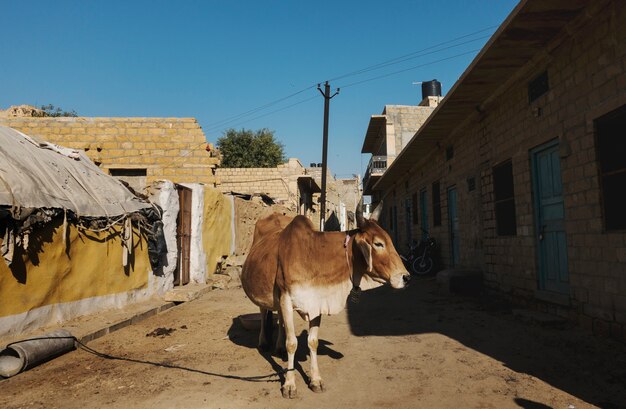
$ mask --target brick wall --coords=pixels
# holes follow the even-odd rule
[[[434,110],[434,107],[418,106],[386,105],[383,114],[387,115],[387,124],[393,124],[393,128],[396,150],[397,155],[401,150],[409,141]]]
[[[224,192],[234,192],[250,194],[258,193],[265,194],[279,201],[289,201],[291,194],[289,187],[290,174],[284,170],[286,168],[220,168],[216,170],[216,175],[220,182],[219,189]]]
[[[306,175],[306,171],[298,159],[290,158],[287,162],[274,168],[220,168],[216,170],[216,174],[219,184],[218,188],[223,192],[235,192],[249,194],[265,194],[277,201],[296,211],[299,201],[298,182],[297,184],[298,176]]]
[[[0,118],[0,124],[12,127],[25,133],[63,146],[85,150],[90,158],[105,170],[113,168],[134,169],[146,169],[147,183],[157,179],[166,179],[178,182],[215,184],[214,169],[220,162],[205,150],[207,143],[202,129],[194,118],[90,118],[86,117],[48,118],[20,117],[22,118]]]
[[[626,310],[626,231],[604,231],[594,128],[594,119],[626,104],[626,25],[618,23],[626,20],[626,4],[618,1],[596,1],[547,45],[546,50],[521,69],[508,88],[493,96],[482,114],[474,113],[433,151],[416,160],[417,165],[388,192],[388,204],[398,208],[399,249],[406,248],[403,199],[424,188],[428,191],[429,224],[433,235],[438,239],[444,267],[450,265],[450,244],[446,191],[449,186],[457,186],[461,243],[460,266],[482,268],[489,287],[507,293],[518,303],[570,318],[599,333],[625,340]],[[559,143],[565,217],[570,294],[560,298],[545,298],[537,292],[538,287],[535,218],[532,189],[530,151],[554,139]],[[512,162],[517,231],[515,236],[500,236],[496,234],[493,188],[493,166],[507,160]],[[544,70],[548,73],[550,90],[529,105],[528,82]],[[431,186],[436,179],[441,183],[442,226],[433,228]],[[445,146],[454,146],[454,158],[445,160]],[[475,177],[476,189],[470,193],[466,182],[469,177]],[[413,235],[417,235],[419,226],[412,226]]]
[[[297,212],[300,199],[298,185],[298,177],[306,175],[312,177],[316,182],[321,187],[321,168],[316,167],[304,168],[298,159],[290,158],[288,162],[280,165],[275,168],[216,168],[216,176],[219,182],[218,188],[223,192],[235,192],[247,194],[256,194],[260,193],[268,195],[278,202]],[[355,211],[354,203],[358,201],[358,185],[355,179],[335,179],[329,170],[327,176],[327,193],[326,220],[330,222],[327,228],[335,228],[339,227],[333,222],[338,220],[340,212],[340,203],[344,203],[346,210]],[[313,193],[313,212],[306,214],[317,224],[319,220],[319,207],[320,193]]]

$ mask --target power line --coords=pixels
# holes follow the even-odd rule
[[[437,53],[489,37],[489,35],[476,38],[457,44],[438,49],[436,48],[482,33],[498,26],[494,25],[489,27],[442,42],[414,52],[410,53],[376,64],[332,78],[330,81],[346,78],[397,64],[426,55]],[[238,124],[249,122],[254,120],[289,108],[296,105],[312,100],[312,98],[296,103],[242,122],[238,122],[238,120],[254,114],[300,94],[314,88],[317,85],[310,85],[296,92],[272,101],[252,109],[207,125],[204,131],[208,132],[219,129],[228,124],[236,122]],[[347,86],[351,86],[396,74],[402,72],[443,61],[476,51],[476,49],[466,53],[409,68],[369,79],[348,84]]]
[[[239,114],[225,119],[208,125],[207,130],[209,131],[216,128],[219,128],[226,124],[237,120],[243,117],[248,116],[269,107],[288,99],[300,94],[310,89],[314,88],[314,85],[311,85],[296,92],[263,105],[245,112]]]
[[[425,52],[454,42],[486,31],[498,26],[491,26],[484,29],[450,40],[407,54],[358,70],[330,79],[329,81],[333,81],[356,75],[388,66],[433,53],[442,51],[482,39],[490,37],[491,35],[482,36],[468,41],[425,53]]]
[[[357,85],[379,79],[387,77],[418,68],[438,63],[444,61],[456,58],[477,52],[480,49],[476,49],[444,58],[430,62],[411,67],[385,74],[359,81],[340,86],[340,88],[345,88]]]
[[[253,121],[272,114],[288,109],[292,107],[312,100],[317,98],[317,96],[313,96],[313,97],[308,98],[286,106],[269,112],[237,123],[238,124],[242,124]]]

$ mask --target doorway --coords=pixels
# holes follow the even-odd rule
[[[192,197],[192,189],[180,185],[176,185],[179,199],[179,211],[177,221],[177,239],[178,261],[177,267],[174,273],[174,286],[187,285],[190,280],[190,258],[191,236],[191,219]]]
[[[538,275],[538,289],[564,294],[569,294],[569,280],[567,246],[564,219],[564,209],[559,150],[558,140],[555,140],[530,151],[533,188],[533,199],[536,239]]]
[[[448,188],[447,196],[449,228],[450,246],[450,261],[452,267],[458,266],[460,261],[459,232],[458,223],[457,200],[457,188],[454,186]]]

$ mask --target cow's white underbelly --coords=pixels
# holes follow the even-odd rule
[[[306,320],[311,320],[320,315],[329,315],[336,314],[345,308],[346,301],[352,287],[352,283],[348,280],[339,284],[327,286],[295,286],[289,289],[294,309]]]

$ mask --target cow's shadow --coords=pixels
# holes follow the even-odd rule
[[[258,343],[259,331],[245,329],[237,318],[233,318],[232,322],[227,334],[230,341],[237,345],[253,349],[258,349]],[[307,384],[311,381],[300,362],[307,362],[309,353],[308,348],[308,332],[304,329],[298,337],[298,346],[296,351],[294,367],[301,375]],[[272,351],[259,351],[259,354],[266,359],[273,369],[280,374],[281,382],[284,382],[283,367],[277,360],[278,358],[282,363],[286,362],[287,358],[286,354],[276,353],[273,351],[277,335],[277,328],[275,327],[273,332],[272,347]],[[331,348],[332,343],[323,339],[319,339],[317,352],[319,356],[326,356],[338,360],[345,356],[341,353]]]

